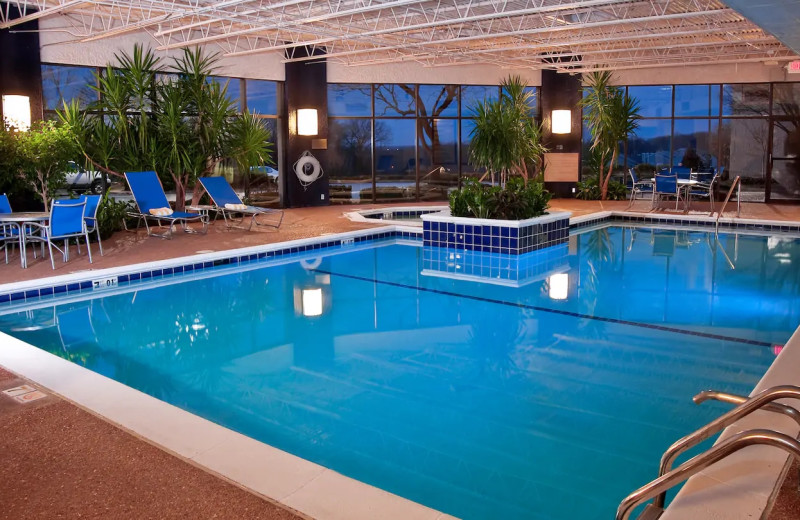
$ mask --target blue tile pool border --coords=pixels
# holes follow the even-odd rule
[[[137,270],[135,265],[131,265],[131,270],[120,274],[105,274],[99,271],[90,274],[78,273],[74,279],[56,284],[27,289],[14,289],[8,292],[0,293],[0,304],[15,303],[63,294],[94,292],[93,280],[116,276],[118,284],[146,281],[172,275],[202,271],[226,265],[240,265],[261,260],[279,258],[326,248],[345,246],[373,241],[392,239],[402,239],[420,241],[422,236],[422,229],[394,229],[389,231],[369,230],[363,234],[325,237],[304,240],[302,244],[285,243],[285,247],[275,244],[269,245],[272,249],[233,255],[229,257],[201,261],[192,257],[184,257],[185,263]],[[35,284],[37,280],[30,280],[31,284]],[[162,262],[169,263],[170,259]]]

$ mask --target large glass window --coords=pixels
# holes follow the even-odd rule
[[[710,170],[718,166],[718,119],[675,119],[673,134],[673,145],[672,162],[673,166],[689,167],[694,171]]]
[[[379,202],[394,200],[407,200],[416,198],[416,175],[417,169],[415,153],[416,129],[416,121],[412,119],[381,119],[375,118],[375,146],[376,150],[375,165],[375,199]]]
[[[773,142],[772,151],[773,161],[771,173],[770,198],[777,200],[800,200],[800,120],[774,120],[773,125]]]
[[[495,101],[499,98],[500,90],[498,86],[462,86],[461,91],[461,117],[473,117],[473,108],[480,103]]]
[[[331,119],[329,123],[328,146],[328,159],[325,172],[330,176],[330,197],[331,203],[372,202],[372,120],[367,118],[353,118],[351,119]]]
[[[348,116],[355,117],[372,115],[372,93],[370,84],[328,84],[328,112],[329,116]]]
[[[458,187],[458,137],[459,121],[455,119],[419,119],[418,131],[419,141],[419,170],[420,178],[419,187],[420,191],[419,200],[443,200],[447,198],[449,188]]]
[[[415,117],[416,113],[415,102],[415,86],[406,84],[385,84],[376,86],[375,95],[375,113],[376,117]]]
[[[769,84],[734,84],[734,85],[723,85],[723,108],[722,112],[724,116],[769,116],[769,108],[770,88]]]
[[[775,83],[773,93],[773,114],[789,116],[800,119],[800,83],[787,83],[779,84]]]
[[[234,102],[237,110],[241,110],[243,108],[241,105],[241,91],[240,80],[236,78],[220,77],[208,77],[209,82],[215,82],[220,85],[220,88],[227,88],[226,93],[227,97],[230,101]]]
[[[92,87],[96,85],[95,76],[96,69],[88,67],[77,67],[45,64],[41,66],[42,80],[43,102],[45,110],[55,110],[63,108],[63,103],[78,100],[80,107],[85,108],[93,101],[97,100],[97,93]]]
[[[628,95],[633,97],[638,100],[640,109],[639,112],[640,116],[647,118],[654,117],[672,117],[672,86],[666,85],[659,86],[633,86],[628,88]]]
[[[722,119],[719,134],[721,157],[721,165],[724,169],[721,186],[723,190],[728,188],[736,176],[741,177],[742,193],[742,199],[749,201],[764,201],[767,174],[766,165],[766,159],[768,148],[768,121],[764,119]]]
[[[670,167],[672,124],[671,119],[645,119],[640,121],[636,134],[628,139],[628,154],[627,167],[633,167],[639,165],[647,165],[654,170]]]
[[[419,85],[418,110],[419,117],[458,117],[458,104],[459,98],[457,85]]]
[[[677,85],[675,88],[675,100],[674,115],[677,117],[706,117],[719,115],[720,97],[720,85]]]
[[[248,79],[246,82],[246,99],[247,109],[252,113],[256,113],[260,115],[278,115],[278,83],[273,81],[253,80]]]
[[[447,200],[449,190],[458,186],[463,175],[481,174],[469,164],[470,134],[473,124],[465,105],[486,99],[497,100],[500,93],[500,86],[468,86],[437,84],[328,84],[329,121],[329,147],[331,200],[338,203],[378,202],[394,200]],[[537,87],[526,87],[532,95],[531,112],[536,117],[538,104]]]

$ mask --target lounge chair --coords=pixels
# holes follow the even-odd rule
[[[185,232],[206,234],[209,220],[202,215],[194,213],[172,211],[160,180],[154,171],[145,171],[143,172],[125,172],[125,176],[134,198],[138,212],[131,215],[144,221],[147,229],[148,236],[171,239],[175,224],[179,222]],[[163,226],[162,221],[169,224],[168,231],[161,233],[156,233],[151,230],[148,221],[155,221],[158,226]],[[188,223],[194,221],[201,222],[203,226],[203,231],[197,231],[187,227]]]
[[[282,222],[284,212],[280,210],[244,205],[239,197],[223,177],[200,177],[199,181],[207,192],[216,210],[222,213],[227,227],[232,227],[227,218],[239,213],[241,217],[240,223],[247,216],[251,217],[250,224],[246,229],[249,231],[254,223],[258,225],[264,225],[279,228]],[[269,218],[263,218],[260,223],[256,218],[260,216],[269,216]],[[235,221],[231,217],[231,222]]]

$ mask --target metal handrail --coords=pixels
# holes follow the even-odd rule
[[[656,496],[664,493],[671,488],[722,459],[746,447],[753,445],[766,445],[784,449],[800,461],[800,441],[781,433],[768,430],[758,429],[736,434],[714,446],[709,450],[690,459],[668,473],[661,476],[635,491],[622,501],[617,511],[616,520],[627,520],[634,509],[642,503]]]
[[[790,398],[800,399],[800,387],[789,385],[783,385],[770,388],[748,399],[743,403],[692,433],[680,439],[671,445],[662,456],[659,468],[659,477],[669,473],[675,458],[686,450],[709,438],[740,419],[779,399]],[[666,489],[655,498],[654,505],[663,507],[666,496]]]
[[[739,405],[747,401],[750,397],[719,391],[707,390],[699,393],[693,397],[694,404],[700,404],[708,400],[714,400],[731,404]],[[800,410],[784,404],[776,403],[765,404],[761,409],[765,411],[782,414],[788,416],[800,425]]]
[[[715,232],[718,232],[719,222],[720,217],[723,215],[725,208],[731,197],[733,193],[734,189],[738,187],[737,196],[737,217],[741,216],[740,215],[741,191],[741,180],[740,176],[736,176],[733,183],[730,188],[717,216],[715,223]],[[713,212],[712,212],[710,216],[713,216]]]

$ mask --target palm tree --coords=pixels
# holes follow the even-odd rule
[[[502,83],[503,94],[498,101],[484,101],[470,108],[474,114],[474,126],[471,132],[470,159],[475,166],[486,168],[493,182],[495,173],[500,173],[501,184],[505,184],[509,174],[516,172],[521,174],[527,182],[528,176],[527,163],[537,164],[546,150],[541,143],[541,126],[536,123],[531,114],[531,93],[527,91],[521,77],[516,76],[505,79]]]
[[[231,126],[231,146],[230,155],[236,163],[238,169],[244,180],[244,191],[245,199],[250,199],[250,171],[251,167],[263,165],[273,165],[271,155],[272,151],[271,140],[271,130],[256,115],[245,111],[242,116],[236,119]]]
[[[608,71],[600,71],[592,73],[588,76],[586,94],[579,104],[584,110],[584,119],[589,127],[592,139],[591,150],[599,155],[600,170],[598,174],[601,190],[601,200],[606,200],[608,187],[618,155],[619,143],[627,139],[629,135],[633,135],[638,127],[640,118],[638,101],[633,98],[626,96],[623,89],[612,85],[612,73]],[[608,156],[611,159],[606,173],[605,169]]]

